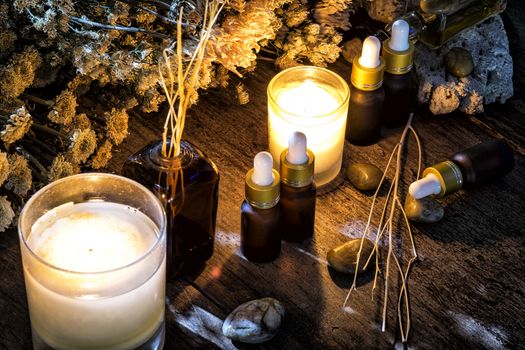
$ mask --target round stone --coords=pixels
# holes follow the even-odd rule
[[[354,38],[344,43],[342,49],[342,54],[345,60],[349,62],[349,63],[353,63],[354,58],[359,55],[361,54],[363,44],[360,38]]]
[[[363,191],[367,191],[376,190],[381,180],[383,173],[379,168],[374,165],[365,163],[356,163],[351,165],[347,168],[346,175],[351,184],[358,189]]]
[[[416,199],[412,196],[408,195],[404,205],[404,209],[407,216],[409,220],[416,222],[429,223],[433,223],[438,221],[442,219],[444,215],[444,209],[437,200],[430,197],[425,197],[421,199]]]
[[[329,251],[327,255],[327,260],[330,266],[335,270],[342,273],[353,274],[355,273],[357,259],[362,239],[358,238],[349,241]],[[365,271],[364,266],[374,249],[374,243],[368,239],[364,238],[359,263],[359,271],[361,272]],[[371,266],[370,262],[368,266]]]
[[[459,78],[465,77],[472,73],[474,68],[474,64],[472,56],[470,52],[464,48],[460,47],[453,47],[445,56],[445,65],[448,71],[455,76]]]
[[[279,329],[285,313],[284,307],[278,300],[271,298],[263,298],[250,301],[240,305],[228,315],[222,326],[222,331],[225,336],[234,340],[246,343],[257,344],[265,342],[273,338]]]

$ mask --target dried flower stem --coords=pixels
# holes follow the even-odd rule
[[[53,158],[57,155],[58,151],[52,148],[47,144],[31,136],[32,137],[26,137],[23,141],[23,147],[34,154],[38,154],[39,158],[44,161],[50,164],[52,163]]]
[[[394,148],[389,158],[379,185],[373,197],[368,219],[367,223],[362,236],[361,243],[357,256],[356,262],[356,266],[359,266],[364,241],[369,233],[372,217],[379,192],[394,158],[396,156],[394,175],[394,179],[390,185],[388,192],[379,222],[378,229],[373,250],[368,257],[364,267],[368,266],[374,253],[376,257],[376,267],[372,292],[376,289],[380,269],[379,264],[379,243],[382,239],[385,232],[388,234],[388,250],[386,259],[385,274],[385,280],[382,315],[382,331],[385,331],[386,325],[391,264],[393,259],[393,261],[401,279],[401,289],[398,296],[397,311],[399,326],[403,343],[407,342],[410,331],[411,324],[409,298],[408,291],[408,280],[411,269],[418,256],[410,225],[399,196],[400,187],[399,183],[401,174],[401,162],[403,147],[405,146],[408,134],[412,133],[415,137],[418,149],[418,164],[417,179],[421,171],[422,157],[421,143],[418,136],[412,125],[413,114],[411,114],[400,139]],[[402,214],[411,246],[411,256],[404,271],[402,265],[393,249],[394,219],[396,212],[396,208]],[[352,292],[357,289],[357,279],[358,271],[356,270],[353,281],[343,305],[346,306]],[[404,310],[405,318],[402,317]]]
[[[54,102],[49,100],[45,100],[36,96],[31,95],[26,93],[22,93],[21,96],[21,97],[25,99],[36,103],[42,105],[49,107],[53,107],[54,106]]]
[[[271,50],[265,47],[261,47],[260,50],[261,52],[265,52],[269,54],[276,55],[279,53],[275,50]]]
[[[36,129],[57,137],[61,139],[62,140],[67,140],[68,138],[69,137],[65,134],[61,132],[42,124],[37,123],[33,123],[31,126],[32,129]]]
[[[275,59],[270,58],[262,56],[258,55],[260,56],[257,56],[257,60],[263,61],[272,62],[272,63],[276,61]]]
[[[81,18],[74,16],[70,16],[71,21],[75,23],[89,26],[109,30],[115,30],[129,32],[137,33],[138,32],[153,36],[162,39],[170,38],[168,35],[156,32],[149,31],[145,29],[141,28],[131,27],[116,25],[112,25],[104,24],[92,21],[85,18]]]
[[[147,3],[145,4],[152,3],[158,5],[163,8],[167,10],[173,9],[171,8],[173,7],[169,4],[159,0],[119,0],[125,2],[131,1],[137,3]]]
[[[31,154],[21,146],[17,146],[15,149],[17,153],[18,153],[28,160],[31,163],[30,166],[33,169],[32,174],[39,178],[39,180],[45,183],[47,180],[47,171],[43,165]]]
[[[169,23],[173,25],[178,25],[180,22],[182,27],[190,28],[195,30],[196,26],[194,25],[189,23],[185,23],[180,20],[176,21],[172,19],[162,15],[152,10],[139,5],[137,4],[141,1],[131,0],[118,0],[124,3],[128,4],[141,10],[149,13],[164,21]]]
[[[202,27],[199,36],[199,41],[190,61],[184,66],[183,54],[182,25],[182,20],[183,8],[181,8],[177,25],[177,38],[175,55],[177,60],[176,74],[174,74],[170,56],[174,53],[171,47],[163,50],[163,59],[159,61],[159,73],[161,80],[161,84],[166,96],[169,108],[164,127],[162,152],[164,156],[170,158],[177,157],[180,152],[180,143],[185,124],[186,113],[190,102],[198,87],[197,82],[207,45],[212,32],[213,27],[224,5],[221,1],[206,1]],[[164,76],[164,67],[167,72],[167,77]],[[168,134],[172,135],[168,142]],[[177,111],[174,109],[177,103]]]
[[[47,172],[44,166],[35,157],[22,147],[18,145],[15,149],[19,154],[23,156],[31,162],[37,169],[40,173],[41,174],[46,174]]]
[[[33,122],[30,127],[33,129],[39,130],[59,138],[62,140],[67,140],[68,136],[65,134],[61,132],[42,124],[37,123]],[[9,119],[8,117],[1,115],[0,116],[0,120],[4,121],[8,121]]]

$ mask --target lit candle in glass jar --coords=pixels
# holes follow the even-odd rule
[[[274,160],[274,165],[277,170],[281,152],[288,147],[289,135],[295,131],[303,132],[307,137],[308,148],[315,154],[315,181],[318,186],[324,185],[334,179],[338,174],[341,168],[349,97],[349,88],[346,82],[338,75],[328,70],[322,68],[306,66],[302,66],[285,70],[274,77],[268,87],[268,103],[269,115],[268,119],[269,135],[269,148]]]
[[[165,292],[165,236],[164,229],[165,217],[160,203],[150,191],[131,180],[108,174],[86,174],[60,180],[45,187],[30,200],[22,212],[19,226],[26,288],[35,349],[132,349],[149,344],[148,349],[161,349],[163,341]]]

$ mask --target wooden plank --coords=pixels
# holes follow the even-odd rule
[[[239,251],[239,205],[243,198],[243,175],[251,165],[251,157],[267,146],[265,90],[265,83],[274,73],[270,67],[265,67],[256,77],[245,82],[255,98],[248,106],[238,106],[235,101],[225,101],[221,92],[210,92],[201,97],[201,103],[193,109],[187,123],[186,137],[206,151],[221,169],[221,185],[216,252],[205,271],[194,281],[202,292],[221,303],[222,317],[239,304],[253,298],[272,296],[284,302],[288,311],[283,329],[277,337],[259,348],[328,348],[387,347],[396,340],[394,312],[390,310],[387,334],[379,333],[381,303],[369,299],[370,284],[364,286],[351,303],[352,311],[345,312],[340,309],[349,283],[348,279],[330,275],[324,260],[328,250],[348,239],[344,232],[353,231],[366,219],[370,198],[345,184],[337,190],[319,197],[315,238],[313,242],[297,245],[285,244],[280,258],[272,264],[258,265],[245,261]],[[451,348],[515,344],[524,337],[515,315],[524,315],[523,306],[518,303],[524,285],[519,278],[524,273],[519,260],[522,255],[523,238],[520,234],[523,190],[512,186],[524,175],[523,158],[518,156],[517,169],[506,178],[492,185],[467,193],[459,193],[445,200],[447,217],[437,225],[416,225],[416,236],[422,260],[413,270],[411,286],[414,330],[412,344],[419,348]],[[466,117],[451,116],[439,118],[420,116],[415,124],[425,145],[426,165],[440,161],[456,151],[490,138],[487,133],[473,126]],[[366,147],[345,146],[345,162],[366,161],[382,165],[399,136],[399,129],[385,133],[386,137],[377,145]],[[480,326],[474,329],[461,328],[465,323]],[[489,305],[489,300],[499,300],[499,304]],[[479,308],[479,302],[485,302],[484,307]]]
[[[31,348],[31,336],[29,324],[29,316],[27,312],[27,302],[25,296],[25,289],[21,264],[17,233],[14,228],[0,234],[0,338],[0,348],[11,349],[27,349]]]
[[[244,196],[244,175],[256,153],[267,148],[266,85],[276,72],[271,65],[261,64],[256,73],[245,81],[253,99],[248,105],[239,106],[231,94],[223,91],[209,91],[201,95],[200,103],[190,110],[185,137],[206,152],[216,163],[221,171],[221,184],[215,253],[200,276],[194,280],[182,279],[167,283],[166,348],[188,349],[195,348],[326,349],[393,348],[398,338],[394,308],[399,282],[393,279],[386,333],[380,332],[382,281],[372,301],[370,276],[364,276],[347,309],[341,307],[351,281],[349,277],[330,272],[326,265],[326,252],[361,232],[372,199],[345,183],[333,191],[318,197],[315,239],[301,244],[284,244],[281,256],[273,263],[261,265],[246,262],[239,250],[239,208]],[[516,169],[505,178],[493,184],[467,192],[462,191],[443,200],[447,216],[440,222],[432,225],[413,225],[420,257],[411,274],[412,330],[410,347],[420,349],[443,348],[520,348],[525,341],[524,268],[525,244],[524,187],[519,185],[525,176],[525,159],[522,154],[517,157]],[[473,120],[458,114],[436,118],[425,114],[417,116],[415,125],[425,146],[424,163],[428,165],[441,161],[454,152],[495,136],[508,138],[519,152],[524,148],[523,90],[518,83],[516,97],[503,107],[487,108],[486,116]],[[11,230],[0,236],[0,348],[22,349],[31,348],[30,330],[16,230]],[[220,323],[239,303],[265,296],[272,296],[282,301],[287,311],[283,327],[275,339],[258,347],[229,342],[220,335]],[[142,118],[131,115],[130,136],[116,151],[109,170],[118,172],[126,157],[160,136],[162,117],[153,115]],[[376,145],[365,147],[345,146],[344,164],[366,161],[382,167],[399,137],[400,129],[384,130],[384,138]],[[350,66],[343,64],[332,67],[348,80]],[[408,251],[396,233],[396,246],[405,258]],[[415,149],[413,140],[410,145],[410,166],[414,168]],[[516,75],[519,82],[524,76],[518,68]]]

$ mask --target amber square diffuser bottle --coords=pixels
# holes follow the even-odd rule
[[[167,217],[167,277],[172,277],[184,274],[193,274],[201,270],[213,253],[218,200],[219,174],[218,168],[206,155],[190,142],[182,140],[179,155],[169,158],[162,155],[162,141],[153,142],[128,158],[122,169],[122,175],[135,180],[144,185],[154,192],[161,201],[166,211]]]

